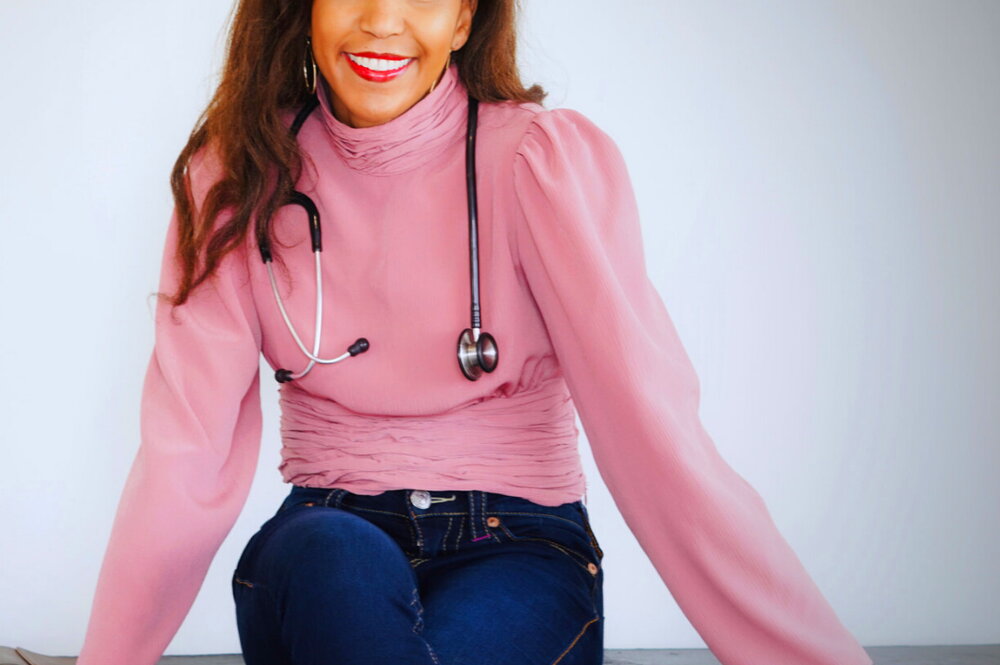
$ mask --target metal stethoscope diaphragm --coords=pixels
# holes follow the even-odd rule
[[[458,361],[460,369],[466,378],[473,381],[496,369],[498,362],[498,346],[492,335],[480,330],[481,322],[479,292],[478,232],[475,165],[475,151],[478,114],[478,100],[469,95],[466,147],[466,177],[469,224],[471,288],[471,327],[464,329],[458,337]],[[333,364],[367,351],[370,345],[366,337],[358,338],[342,355],[327,359],[319,357],[322,328],[322,310],[323,300],[320,256],[322,249],[320,214],[313,200],[302,192],[294,190],[285,204],[301,206],[308,216],[316,279],[316,312],[313,351],[308,350],[297,333],[282,302],[272,268],[272,257],[266,233],[259,244],[260,253],[267,270],[274,295],[284,321],[299,348],[310,361],[304,369],[296,373],[286,369],[277,369],[274,376],[280,384],[305,376],[316,363]],[[298,113],[291,127],[292,135],[296,136],[305,120],[320,102],[314,95]]]

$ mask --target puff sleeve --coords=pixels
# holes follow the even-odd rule
[[[699,380],[661,298],[646,273],[637,204],[623,157],[613,140],[586,117],[570,108],[539,111],[523,135],[513,161],[513,180],[520,209],[514,213],[514,244],[525,279],[546,327],[602,477],[624,519],[687,618],[719,660],[727,665],[871,665],[871,659],[840,621],[777,528],[761,496],[720,455],[699,417]]]
[[[171,316],[169,303],[157,301],[155,317],[155,341],[145,374],[141,400],[140,443],[120,497],[93,598],[90,619],[77,665],[154,665],[166,649],[193,604],[216,553],[245,504],[257,464],[262,428],[259,373],[261,332],[247,279],[244,246],[226,255],[215,278],[204,281]],[[178,233],[176,207],[168,224],[159,280],[159,291],[173,293],[181,275],[173,260]],[[199,203],[212,181],[214,170],[198,154],[189,168],[193,198]]]

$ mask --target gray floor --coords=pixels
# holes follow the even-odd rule
[[[1000,645],[962,645],[958,646],[884,647],[865,647],[876,665],[1000,665]],[[665,649],[621,650],[607,649],[605,653],[605,665],[718,665],[719,661],[706,649]],[[59,657],[45,656],[24,648],[18,648],[23,658],[12,648],[0,647],[0,665],[74,665],[76,657]],[[207,655],[203,656],[166,656],[159,661],[161,665],[244,665],[240,655]]]

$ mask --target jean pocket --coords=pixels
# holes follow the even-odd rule
[[[592,575],[596,575],[603,554],[597,545],[585,514],[574,504],[564,504],[560,506],[541,509],[489,511],[489,515],[495,520],[494,531],[502,541],[515,542],[540,542],[563,553]]]

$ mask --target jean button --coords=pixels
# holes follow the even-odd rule
[[[431,496],[429,492],[425,490],[415,490],[410,493],[410,500],[413,505],[419,508],[424,509],[428,508],[431,504]]]

